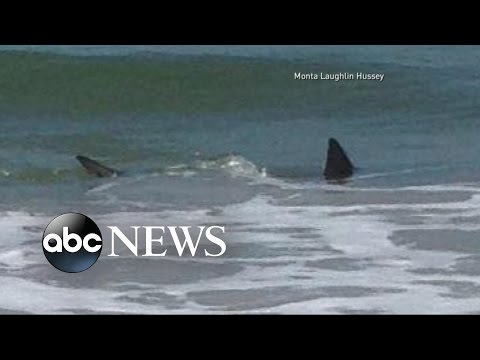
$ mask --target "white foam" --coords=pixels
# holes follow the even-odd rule
[[[0,217],[0,228],[2,228],[0,235],[0,264],[7,267],[8,270],[17,270],[29,264],[34,264],[39,260],[37,255],[40,251],[40,247],[43,230],[50,220],[40,216],[36,216],[23,212],[11,212],[3,212]],[[27,241],[35,240],[38,239],[39,246],[36,253],[31,248],[22,244]]]
[[[265,168],[259,169],[254,163],[239,155],[229,155],[215,160],[199,160],[195,163],[198,169],[220,169],[225,171],[233,177],[261,178],[268,176]]]
[[[0,309],[7,309],[11,311],[21,311],[39,314],[62,313],[71,313],[79,310],[104,313],[111,312],[115,312],[135,314],[148,313],[173,313],[171,312],[183,313],[187,311],[181,309],[174,311],[169,310],[159,305],[153,306],[129,302],[118,299],[122,296],[129,295],[125,292],[120,292],[108,291],[97,289],[83,289],[61,288],[42,284],[14,277],[0,277]]]
[[[6,212],[2,212],[0,216],[0,227],[2,230],[0,234],[0,249],[13,245],[17,245],[32,238],[32,232],[27,229],[30,229],[38,227],[44,228],[47,224],[44,218],[25,212],[18,212],[8,211]]]
[[[274,198],[258,196],[246,202],[212,209],[188,210],[168,210],[160,212],[120,212],[96,216],[95,220],[99,226],[118,224],[123,226],[136,225],[187,225],[194,226],[206,223],[226,224],[227,247],[239,244],[251,246],[262,245],[267,252],[264,257],[239,253],[236,258],[199,260],[216,263],[240,260],[244,269],[234,275],[216,278],[207,278],[194,282],[162,285],[162,291],[188,300],[176,311],[182,313],[225,312],[225,307],[204,307],[187,298],[187,293],[198,291],[263,289],[267,287],[289,287],[301,294],[328,287],[386,288],[404,292],[396,293],[372,293],[368,296],[346,297],[322,297],[318,299],[280,305],[267,306],[257,309],[244,310],[248,312],[320,313],[338,312],[340,308],[355,310],[382,310],[392,313],[450,313],[471,311],[480,308],[480,299],[453,299],[440,296],[446,291],[443,287],[414,283],[419,280],[443,280],[472,281],[471,277],[456,274],[446,275],[439,274],[419,275],[410,271],[419,268],[433,268],[450,269],[459,255],[440,251],[422,251],[394,245],[388,238],[396,231],[402,229],[461,228],[447,223],[450,218],[460,215],[480,215],[480,193],[465,201],[424,204],[375,204],[344,206],[278,206]],[[165,313],[174,312],[160,305],[132,305],[118,300],[119,292],[102,289],[65,289],[26,280],[0,278],[0,290],[9,295],[0,297],[0,308],[44,313],[85,309],[92,311],[114,311],[138,313]],[[46,219],[23,213],[6,213],[0,223],[9,229],[8,238],[22,237],[27,241],[31,235],[23,226],[45,225]],[[432,221],[426,224],[403,225],[387,221],[381,212],[372,214],[368,211],[381,209],[387,211],[399,209],[408,210],[413,214],[430,214]],[[10,242],[0,255],[0,261],[10,266],[22,266],[32,259]],[[361,265],[357,271],[340,271],[336,268],[305,266],[307,261],[332,260],[336,258],[349,259]],[[142,289],[120,292],[124,295],[141,295]],[[435,214],[432,209],[449,209],[451,213]],[[273,256],[278,248],[293,250]],[[332,248],[337,252],[320,251],[325,246]],[[222,292],[214,296],[221,300]],[[309,236],[298,238],[299,233]],[[360,210],[352,215],[351,210]],[[300,253],[301,248],[309,249]]]
[[[92,193],[96,193],[103,192],[112,188],[118,185],[118,182],[109,182],[104,184],[103,184],[96,187],[87,191],[87,194]]]
[[[0,252],[0,265],[7,266],[9,270],[17,270],[22,268],[27,265],[36,263],[34,260],[28,258],[29,253],[24,249],[16,249],[7,251]]]

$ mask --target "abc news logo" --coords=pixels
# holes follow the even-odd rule
[[[50,264],[59,270],[69,273],[76,273],[84,271],[94,265],[100,256],[103,245],[102,235],[98,227],[93,220],[82,214],[76,213],[67,213],[57,217],[49,223],[44,232],[42,244],[44,253]],[[210,252],[204,249],[204,255],[208,257],[217,257],[223,255],[227,249],[224,241],[213,234],[214,230],[225,233],[224,227],[218,226],[199,226],[200,233],[194,242],[190,233],[190,226],[167,226],[177,252],[180,257],[184,254],[187,246],[192,256],[196,255],[201,236],[205,234],[206,239],[218,247],[218,252]],[[141,227],[145,230],[145,253],[140,256],[155,257],[161,257],[166,256],[167,250],[156,254],[153,249],[153,243],[163,244],[163,236],[154,235],[154,231],[166,233],[165,226],[131,226],[135,234],[133,242],[117,226],[108,226],[111,232],[111,252],[108,256],[115,257],[120,256],[115,251],[115,239],[120,240],[132,254],[138,256],[138,238]],[[179,233],[184,237],[183,242],[180,238]]]

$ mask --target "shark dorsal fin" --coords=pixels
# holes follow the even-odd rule
[[[350,160],[341,146],[336,139],[330,137],[328,144],[328,150],[326,163],[324,171],[324,177],[328,180],[334,180],[347,178],[353,175],[354,168]]]

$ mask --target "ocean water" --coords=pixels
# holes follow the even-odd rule
[[[480,172],[478,130],[480,126],[480,46],[56,46],[0,46],[0,313],[220,313],[343,314],[480,313]],[[64,274],[49,265],[42,253],[41,241],[44,228],[55,216],[67,212],[81,212],[93,218],[104,232],[107,225],[196,225],[212,224],[225,226],[226,255],[220,258],[159,258],[107,257],[107,248],[94,266],[82,274]],[[338,138],[359,170],[344,184],[329,184],[322,179],[328,137]],[[385,73],[384,82],[294,80],[294,72],[358,72]],[[74,159],[80,153],[125,172],[116,179],[90,178]]]

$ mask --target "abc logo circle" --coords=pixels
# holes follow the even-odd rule
[[[67,213],[57,217],[49,223],[44,232],[42,243],[44,253],[49,263],[59,270],[69,273],[76,273],[84,271],[91,267],[98,259],[101,253],[102,247],[102,236],[100,230],[93,220],[82,214],[76,213]]]

